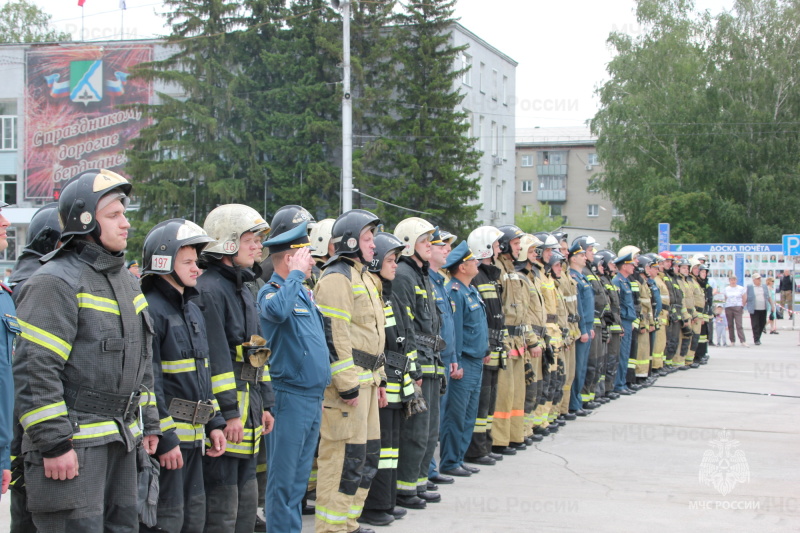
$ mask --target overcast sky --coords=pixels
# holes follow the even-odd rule
[[[617,31],[636,34],[641,31],[634,17],[635,0],[566,0],[554,1],[532,0],[458,0],[455,14],[463,25],[519,63],[516,74],[516,128],[567,126],[581,126],[596,113],[597,101],[593,93],[606,77],[605,67],[612,55],[605,42],[610,32]],[[152,0],[126,0],[127,9],[123,13],[119,8],[119,0],[86,0],[83,10],[86,41],[126,38],[150,38],[164,35],[163,19],[154,14],[163,4]],[[81,10],[76,0],[32,0],[53,17],[53,24],[62,30],[71,32],[76,41],[81,38]],[[697,9],[707,9],[716,14],[732,6],[734,0],[696,0]]]

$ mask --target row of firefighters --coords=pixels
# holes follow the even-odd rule
[[[12,532],[117,531],[222,532],[301,531],[303,513],[314,513],[316,532],[370,532],[369,525],[383,526],[441,500],[437,487],[474,474],[516,454],[604,404],[652,385],[657,377],[705,364],[711,295],[704,258],[677,259],[668,252],[657,255],[627,245],[616,253],[600,249],[590,235],[569,239],[565,233],[526,233],[513,225],[478,227],[464,240],[416,216],[402,220],[389,234],[374,214],[358,209],[318,222],[301,206],[284,206],[268,224],[253,208],[238,204],[220,205],[209,214],[202,227],[182,218],[157,223],[144,240],[140,280],[124,268],[129,223],[124,215],[132,185],[108,169],[78,175],[65,186],[58,203],[43,207],[31,222],[29,241],[9,281],[16,309],[6,313],[9,336],[17,339],[13,359],[14,441],[11,445]],[[263,503],[265,522],[257,515]]]

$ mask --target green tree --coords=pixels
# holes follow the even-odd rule
[[[548,206],[540,203],[538,212],[531,211],[516,215],[514,223],[525,233],[550,232],[559,226],[550,215]]]
[[[478,197],[478,178],[471,177],[477,172],[478,153],[473,149],[474,141],[466,136],[469,127],[464,113],[458,110],[463,96],[454,86],[454,81],[463,73],[454,67],[456,56],[466,48],[453,46],[451,40],[454,0],[408,1],[396,16],[395,36],[396,42],[392,59],[394,66],[390,85],[395,95],[386,107],[390,118],[385,125],[382,138],[371,144],[363,165],[371,171],[363,180],[371,180],[363,186],[370,194],[403,206],[431,213],[430,221],[456,233],[465,234],[474,223],[478,206],[467,204]],[[382,204],[377,207],[378,214],[391,225],[413,213]]]
[[[708,14],[696,14],[690,0],[638,0],[637,21],[648,30],[638,38],[612,33],[608,40],[617,53],[607,68],[611,79],[597,90],[602,105],[591,125],[598,138],[598,153],[605,166],[601,186],[625,217],[616,223],[622,242],[634,243],[647,250],[655,246],[657,222],[671,222],[676,242],[718,241],[725,242],[778,242],[781,233],[789,232],[800,220],[792,203],[800,190],[796,152],[799,134],[794,126],[800,119],[798,80],[800,18],[796,1],[737,0],[732,11],[711,19]]]
[[[70,33],[58,31],[51,27],[52,16],[46,13],[34,4],[26,0],[17,0],[5,4],[0,10],[0,43],[22,43],[71,41],[72,37]]]

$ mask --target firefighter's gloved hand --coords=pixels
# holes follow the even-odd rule
[[[528,385],[532,384],[535,380],[535,375],[533,367],[530,362],[525,362],[524,367],[525,384]]]
[[[251,365],[257,368],[263,367],[267,362],[272,351],[266,346],[267,342],[265,339],[257,335],[252,335],[250,341],[243,343],[243,345],[247,350],[248,358]]]
[[[137,448],[138,492],[138,507],[139,521],[149,527],[155,527],[157,522],[157,507],[160,488],[159,483],[160,468],[158,459],[154,456],[150,456],[141,444]]]
[[[421,387],[418,384],[414,383],[414,387],[415,391],[413,399],[409,401],[405,404],[404,413],[405,418],[409,418],[415,414],[423,413],[428,410],[428,405],[422,393]]]

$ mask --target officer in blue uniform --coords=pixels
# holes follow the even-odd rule
[[[632,275],[635,268],[636,251],[625,249],[634,247],[624,247],[614,261],[618,271],[612,282],[618,289],[620,302],[620,314],[623,331],[620,345],[619,362],[614,391],[623,395],[630,395],[634,392],[626,387],[626,371],[628,367],[631,348],[633,322],[638,318],[634,305],[633,294],[628,277]]]
[[[283,532],[300,532],[302,528],[302,501],[305,495],[320,430],[323,392],[332,379],[322,317],[314,301],[312,294],[304,285],[315,263],[311,254],[306,221],[292,229],[264,242],[269,249],[273,262],[274,272],[268,283],[260,289],[257,300],[262,333],[272,351],[270,358],[270,371],[275,398],[274,414],[276,426],[267,440],[268,472],[265,511],[268,531]]]
[[[583,274],[582,270],[586,264],[585,240],[579,237],[574,240],[568,251],[568,258],[570,269],[570,275],[575,281],[577,285],[579,324],[581,335],[576,344],[576,351],[575,376],[570,394],[569,411],[573,413],[583,410],[583,402],[581,396],[586,376],[590,349],[595,334],[594,329],[594,292],[590,283]]]
[[[442,420],[441,445],[441,473],[468,476],[471,472],[463,467],[464,457],[471,440],[479,403],[484,359],[489,356],[488,325],[484,304],[476,287],[469,284],[478,273],[478,261],[471,252],[466,241],[462,241],[449,255],[445,266],[453,277],[446,286],[448,295],[454,306],[455,351],[458,365],[457,373],[451,375],[447,402]]]
[[[13,435],[13,425],[14,385],[12,373],[12,355],[15,336],[20,330],[16,317],[16,312],[10,289],[0,283],[0,310],[5,327],[3,329],[3,337],[0,341],[0,470],[2,474],[2,493],[6,492],[11,479],[10,446]],[[0,213],[0,251],[5,250],[8,246],[6,230],[11,223]],[[0,208],[8,206],[6,202],[0,202]]]

